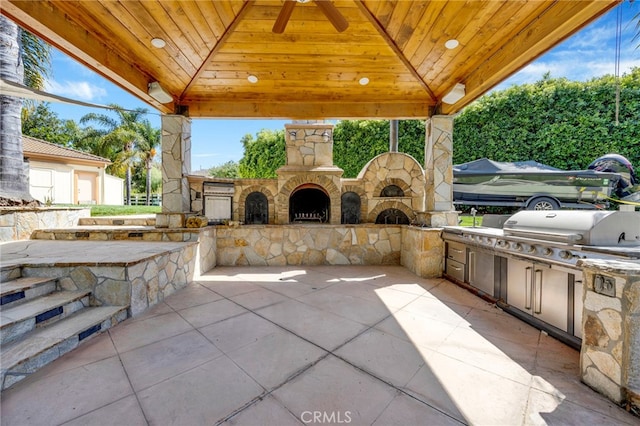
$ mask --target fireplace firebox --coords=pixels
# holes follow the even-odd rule
[[[330,198],[326,191],[320,186],[313,184],[305,184],[293,191],[290,197],[289,204],[289,217],[290,223],[308,222],[329,223],[330,219]]]

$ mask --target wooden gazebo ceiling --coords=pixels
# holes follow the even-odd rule
[[[282,0],[175,0],[77,1],[63,0],[27,1],[4,0],[1,12],[17,23],[163,112],[183,111],[193,117],[282,118],[424,118],[436,111],[447,115],[456,112],[531,61],[617,4],[618,0],[522,1],[507,0],[427,1],[336,0],[332,2],[348,21],[349,27],[339,34],[314,1],[297,4],[283,34],[272,33],[272,27],[283,5]],[[148,83],[158,81],[173,97],[174,103],[160,104],[147,94]],[[440,100],[457,82],[466,85],[466,96],[452,106]],[[166,40],[166,48],[156,48],[150,44],[153,37]],[[458,48],[447,49],[444,42],[451,39],[459,40]],[[250,74],[258,78],[257,84],[247,81]],[[358,84],[362,77],[370,79],[367,85]]]

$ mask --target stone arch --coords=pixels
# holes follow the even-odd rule
[[[399,210],[406,215],[410,223],[415,220],[415,214],[413,210],[408,206],[402,202],[390,200],[386,200],[379,203],[369,212],[368,217],[368,222],[375,223],[377,218],[379,214],[385,210],[392,209]]]
[[[247,187],[239,194],[238,201],[238,220],[243,221],[245,217],[246,213],[245,208],[246,204],[246,200],[249,195],[255,192],[262,193],[266,197],[268,205],[268,223],[273,223],[275,215],[275,199],[273,195],[269,189],[263,186],[259,185],[252,185]]]
[[[381,197],[384,189],[389,186],[394,185],[401,189],[403,192],[405,197],[411,196],[411,188],[409,183],[401,179],[397,178],[386,178],[386,179],[379,181],[375,187],[373,191],[373,196],[377,197]]]
[[[289,198],[289,223],[312,220],[313,221],[319,220],[320,222],[329,223],[331,216],[331,210],[329,194],[322,186],[311,183],[306,183],[293,190]]]
[[[414,211],[420,211],[424,209],[426,181],[425,172],[421,165],[410,155],[395,152],[381,154],[375,157],[367,163],[358,176],[358,180],[362,182],[366,193],[371,200],[379,196],[384,188],[389,185],[395,185],[402,189],[405,195],[403,202],[408,203]],[[376,206],[377,203],[370,201],[370,209]],[[409,203],[407,199],[411,199]]]
[[[319,186],[328,194],[331,210],[330,217],[332,223],[339,223],[340,211],[340,201],[341,191],[331,178],[325,175],[318,175],[310,173],[302,173],[287,180],[282,186],[278,194],[278,223],[288,223],[289,213],[289,199],[293,191],[302,185],[307,184],[314,184]]]

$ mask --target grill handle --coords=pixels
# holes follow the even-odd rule
[[[555,233],[551,233],[543,231],[528,230],[520,229],[507,229],[505,226],[505,235],[509,235],[522,237],[526,237],[541,240],[565,242],[571,243],[578,242],[584,239],[584,236],[582,234],[574,233],[563,233],[559,232]]]
[[[542,302],[543,270],[537,268],[535,272],[534,287],[534,314],[541,314],[542,306],[541,307]]]
[[[525,283],[524,281],[525,289],[525,309],[529,310],[530,308],[531,310],[531,292],[532,276],[531,278],[532,266],[531,268],[530,266],[525,268]]]
[[[470,250],[469,255],[469,284],[475,285],[476,271],[476,265],[475,252]]]

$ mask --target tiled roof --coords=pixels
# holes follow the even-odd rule
[[[59,157],[80,160],[107,163],[111,163],[108,159],[81,151],[65,147],[61,145],[51,143],[28,136],[24,135],[22,136],[23,144],[23,152],[25,156],[37,154],[41,155]]]

